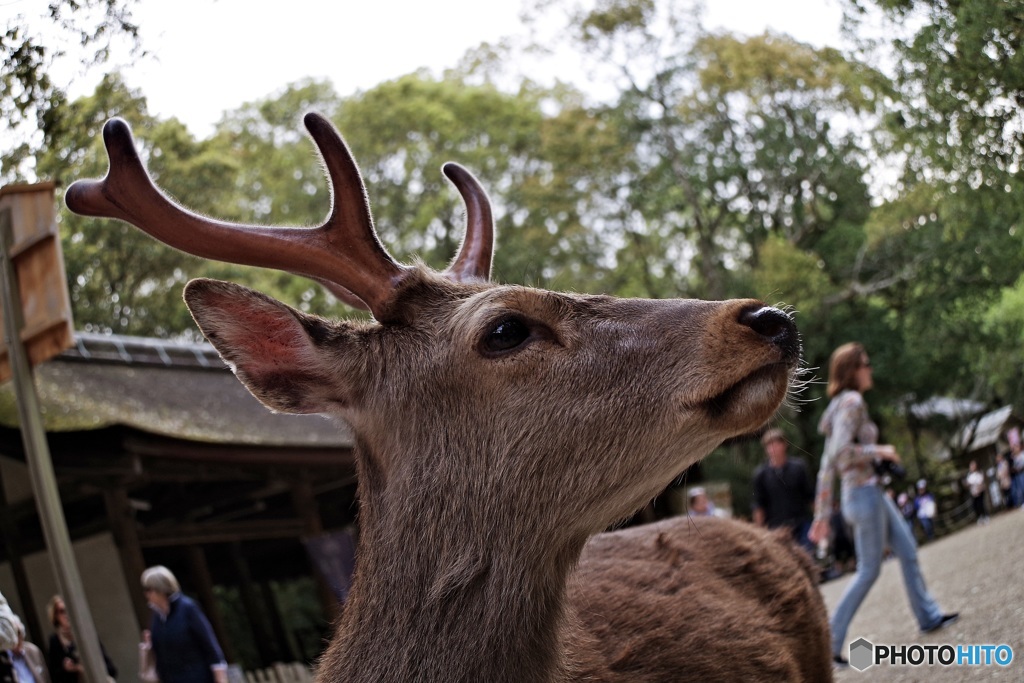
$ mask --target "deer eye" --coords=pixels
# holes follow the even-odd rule
[[[517,318],[503,318],[492,325],[481,341],[480,346],[481,351],[486,354],[494,354],[512,350],[526,342],[531,337],[531,329],[526,323]]]

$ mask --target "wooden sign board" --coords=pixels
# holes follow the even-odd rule
[[[10,185],[0,188],[0,220],[10,220],[13,238],[9,251],[18,280],[23,314],[22,341],[26,348],[30,365],[34,366],[56,355],[73,345],[73,325],[62,251],[55,217],[54,182],[30,185]],[[0,383],[10,379],[11,371],[2,316],[0,318]]]

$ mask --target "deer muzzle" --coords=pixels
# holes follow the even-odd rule
[[[784,360],[794,363],[799,360],[801,349],[800,338],[796,327],[789,315],[774,307],[756,304],[742,309],[738,319],[739,323],[748,327],[780,350]]]

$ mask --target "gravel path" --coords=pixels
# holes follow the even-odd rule
[[[936,633],[922,636],[910,611],[897,561],[893,558],[884,563],[881,575],[856,614],[848,632],[848,643],[862,637],[875,644],[947,644],[954,645],[1007,644],[1013,649],[1014,657],[1010,666],[873,666],[861,672],[851,668],[837,672],[836,682],[853,683],[857,681],[933,682],[989,680],[1024,681],[1024,510],[1015,510],[997,515],[988,525],[971,527],[919,548],[919,556],[927,585],[946,612],[961,612],[959,622]],[[848,575],[823,585],[821,589],[830,615],[852,575]]]

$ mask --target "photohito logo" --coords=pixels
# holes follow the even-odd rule
[[[994,666],[1007,667],[1013,660],[1013,649],[1007,644],[989,644],[954,645],[946,644],[875,645],[862,637],[850,644],[850,665],[858,671],[863,671],[874,665],[885,663],[895,666],[900,665],[919,666],[923,665],[954,666]]]

